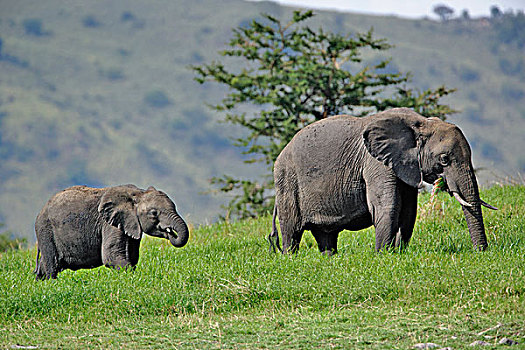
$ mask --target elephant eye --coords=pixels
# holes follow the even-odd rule
[[[152,217],[157,217],[158,215],[158,210],[156,209],[151,209],[150,211],[149,209],[148,215]]]
[[[443,166],[448,166],[450,162],[450,160],[447,154],[441,154],[439,158],[440,164]]]

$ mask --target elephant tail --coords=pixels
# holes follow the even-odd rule
[[[36,266],[34,272],[34,273],[38,275],[40,270],[40,250],[38,247],[37,251],[36,262]]]
[[[274,207],[272,222],[272,231],[268,237],[268,239],[270,246],[270,252],[276,253],[276,247],[282,254],[282,248],[280,247],[279,238],[279,234],[278,232],[276,220],[278,215],[277,206],[276,204]]]

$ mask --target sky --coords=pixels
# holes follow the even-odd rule
[[[443,4],[455,10],[454,16],[459,16],[465,8],[467,9],[471,17],[490,16],[490,6],[497,5],[502,12],[510,9],[517,10],[525,10],[525,0],[410,0],[406,1],[394,0],[369,0],[365,1],[361,0],[270,0],[286,5],[319,9],[326,9],[350,12],[380,15],[395,15],[400,17],[413,18],[421,18],[426,16],[437,19],[439,17],[433,13],[434,5]]]

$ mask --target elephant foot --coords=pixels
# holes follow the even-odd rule
[[[279,239],[277,235],[274,235],[273,233],[268,236],[269,248],[269,252],[272,253],[277,253],[277,251],[283,252],[279,244]]]
[[[43,273],[41,274],[37,274],[36,276],[36,280],[38,281],[42,281],[52,279],[57,279],[57,277],[58,273],[47,274]]]
[[[325,256],[328,256],[329,257],[334,255],[337,254],[337,250],[335,249],[330,249],[332,250],[327,250],[321,251],[321,254]]]
[[[105,264],[106,267],[109,268],[117,270],[127,270],[134,271],[136,267],[136,265],[130,263],[130,262],[125,261],[123,262],[114,262]]]

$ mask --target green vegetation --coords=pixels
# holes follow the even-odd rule
[[[245,158],[229,140],[246,137],[241,128],[218,122],[223,116],[206,108],[206,103],[217,105],[229,92],[220,86],[194,82],[195,73],[188,67],[220,59],[217,53],[226,48],[232,37],[232,29],[261,19],[260,12],[284,21],[293,15],[293,10],[273,3],[235,0],[139,0],[131,2],[101,2],[83,1],[67,7],[59,0],[34,1],[6,0],[0,6],[0,219],[10,230],[34,242],[34,217],[53,193],[71,185],[99,186],[132,183],[144,188],[154,185],[171,196],[186,219],[197,224],[213,221],[221,211],[220,206],[232,199],[227,195],[215,196],[200,194],[210,191],[209,179],[226,173],[237,179],[253,179],[267,171],[264,165],[244,166]],[[523,134],[525,107],[523,100],[525,65],[520,40],[511,40],[524,17],[518,14],[490,19],[450,20],[444,23],[425,19],[417,20],[328,12],[319,12],[304,23],[308,27],[342,35],[359,32],[365,33],[373,26],[375,38],[384,38],[394,47],[386,52],[370,50],[362,55],[363,66],[373,66],[388,59],[391,63],[379,73],[411,72],[413,79],[406,89],[419,88],[423,91],[443,85],[458,90],[442,101],[460,112],[447,119],[459,124],[473,148],[475,166],[486,169],[478,173],[484,183],[500,170],[512,175],[525,170],[525,154],[512,151],[525,149]],[[241,67],[236,60],[228,68]],[[253,106],[245,112],[254,113]]]
[[[169,98],[163,91],[159,90],[153,90],[145,95],[144,100],[145,103],[151,107],[158,108],[164,108],[170,105],[171,104],[171,100]]]
[[[310,234],[306,233],[299,253],[294,257],[270,254],[265,239],[271,228],[271,217],[241,221],[234,224],[222,223],[193,230],[190,242],[184,249],[174,249],[160,239],[149,239],[143,242],[139,264],[135,271],[116,271],[105,268],[62,272],[55,281],[36,282],[33,275],[35,251],[10,251],[0,255],[0,344],[8,348],[16,345],[75,349],[218,348],[326,348],[409,349],[416,343],[431,342],[460,349],[479,339],[494,344],[506,336],[525,346],[525,218],[525,186],[504,186],[481,191],[482,198],[499,207],[500,211],[484,211],[490,247],[486,252],[480,253],[473,250],[460,207],[451,197],[441,192],[431,204],[428,194],[421,196],[419,215],[411,245],[406,251],[380,254],[373,252],[373,229],[343,233],[340,238],[340,254],[330,258],[320,255]]]
[[[23,24],[25,31],[26,34],[38,37],[49,35],[50,35],[50,33],[44,30],[42,20],[38,18],[28,18],[23,21]]]
[[[228,175],[211,180],[213,184],[218,184],[223,192],[234,192],[233,198],[226,208],[229,216],[240,218],[257,217],[271,212],[274,205],[272,167],[280,152],[301,129],[314,122],[335,115],[346,114],[364,116],[395,107],[410,107],[425,116],[446,119],[447,114],[454,112],[449,106],[440,104],[440,99],[454,91],[443,87],[418,93],[403,86],[409,79],[407,75],[399,72],[389,72],[389,59],[361,67],[363,52],[372,51],[385,51],[391,48],[386,39],[375,39],[371,30],[366,33],[351,33],[344,35],[309,28],[303,23],[314,16],[312,11],[295,11],[291,19],[284,23],[269,15],[263,15],[264,21],[253,20],[249,25],[243,25],[233,30],[234,37],[221,55],[232,60],[242,58],[243,67],[226,68],[224,63],[216,62],[193,67],[200,83],[213,82],[228,86],[229,92],[219,105],[213,106],[214,110],[225,115],[224,121],[244,127],[247,136],[236,138],[236,145],[252,156],[246,163],[263,162],[268,167],[267,174],[257,174],[263,181],[238,180]],[[255,105],[259,109],[252,113],[246,113],[246,105]]]
[[[21,249],[27,247],[27,239],[23,238],[18,238],[14,237],[14,235],[11,231],[7,231],[1,232],[3,227],[6,226],[2,223],[0,223],[0,252],[3,252],[8,250]]]
[[[504,14],[493,16],[493,20],[496,32],[497,38],[500,42],[505,44],[516,45],[519,49],[523,49],[525,46],[525,13],[522,11],[518,11],[516,14],[512,12],[507,12]]]

